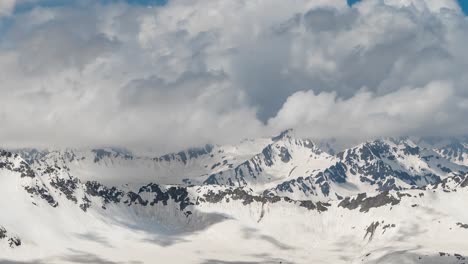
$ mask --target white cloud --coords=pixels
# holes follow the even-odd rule
[[[464,121],[466,114],[468,57],[465,46],[468,40],[468,22],[454,1],[409,0],[405,1],[384,0],[378,1],[368,0],[349,8],[344,0],[307,1],[255,0],[230,1],[224,0],[171,0],[167,6],[150,8],[128,5],[121,3],[102,5],[96,3],[71,7],[37,8],[30,11],[12,15],[13,23],[0,41],[0,99],[1,145],[107,145],[152,146],[162,152],[199,144],[235,141],[243,137],[273,134],[283,128],[294,127],[313,137],[350,137],[357,134],[362,138],[391,134],[459,134],[468,132]]]
[[[15,6],[16,1],[14,0],[3,0],[1,1],[0,2],[0,17],[6,15],[10,15],[13,10]]]
[[[403,7],[405,8],[412,7],[416,8],[421,11],[428,10],[432,12],[438,12],[444,9],[448,9],[452,10],[461,11],[459,6],[456,0],[384,0],[384,4],[390,5],[397,6],[401,8]]]
[[[336,93],[323,92],[315,95],[313,91],[301,91],[290,96],[275,118],[269,119],[269,125],[280,130],[290,127],[297,127],[302,134],[320,138],[325,136],[355,140],[361,140],[381,136],[420,135],[426,135],[427,132],[432,133],[435,129],[443,133],[449,127],[457,126],[459,116],[451,117],[454,103],[462,103],[459,99],[454,98],[454,90],[451,84],[446,82],[433,82],[424,87],[418,88],[404,87],[397,91],[379,96],[372,92],[363,90],[357,92],[353,97],[346,99],[337,98]],[[463,114],[468,114],[465,109]],[[466,128],[465,124],[461,125]]]

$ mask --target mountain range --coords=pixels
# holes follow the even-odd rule
[[[138,155],[122,148],[95,148],[42,150],[34,149],[5,149],[0,151],[0,263],[304,263],[467,263],[468,249],[468,214],[464,207],[468,200],[468,139],[463,137],[450,139],[405,137],[376,139],[342,150],[334,149],[328,144],[297,136],[292,129],[270,138],[248,139],[232,145],[206,145],[160,156]]]

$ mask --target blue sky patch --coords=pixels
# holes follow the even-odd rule
[[[37,2],[32,2],[20,4],[15,7],[15,13],[19,13],[27,11],[32,9],[36,7],[48,7],[71,6],[75,6],[79,5],[79,1],[71,0],[42,0]],[[154,6],[161,6],[167,4],[168,0],[99,0],[100,3],[105,4],[117,3],[122,2],[126,2],[133,5]]]
[[[360,1],[361,0],[347,0],[349,6],[351,6],[356,3]]]
[[[459,3],[461,7],[465,14],[466,15],[468,15],[468,0],[458,0]]]

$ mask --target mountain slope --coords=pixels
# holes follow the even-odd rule
[[[287,131],[276,137],[243,141],[237,145],[204,147],[156,157],[138,156],[122,149],[34,150],[0,151],[0,263],[154,263],[155,259],[169,260],[173,263],[458,263],[464,263],[468,254],[465,240],[468,233],[468,216],[463,206],[468,199],[468,176],[466,167],[440,152],[436,146],[423,145],[407,138],[374,140],[345,150],[333,156],[324,152],[311,140],[296,137],[292,131]]]
[[[468,172],[467,168],[450,162],[433,150],[420,147],[408,139],[383,139],[370,142],[367,142],[339,153],[336,156],[337,163],[321,171],[313,173],[308,176],[286,181],[276,186],[271,191],[275,193],[297,198],[302,198],[306,197],[324,200],[333,199],[365,192],[371,193],[392,190],[400,190],[416,188],[441,182],[445,178],[464,174]]]
[[[234,186],[247,186],[259,190],[264,190],[278,182],[303,176],[322,170],[334,163],[334,157],[320,150],[311,140],[305,139],[298,139],[290,135],[290,131],[285,131],[278,136],[273,138],[272,143],[267,145],[261,152],[237,166],[227,170],[220,171],[211,175],[205,182],[207,184],[212,184]]]

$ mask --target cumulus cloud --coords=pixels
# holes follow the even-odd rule
[[[364,90],[356,93],[353,97],[346,99],[337,98],[336,93],[323,92],[315,95],[313,91],[298,92],[289,97],[277,116],[269,120],[269,125],[283,129],[289,127],[300,127],[300,133],[319,138],[326,134],[331,137],[352,139],[357,138],[364,139],[377,136],[426,135],[426,133],[432,133],[436,130],[440,133],[444,133],[448,127],[459,126],[456,121],[464,116],[453,117],[452,114],[462,111],[456,106],[461,104],[461,100],[455,98],[452,84],[444,82],[433,82],[422,88],[404,87],[397,91],[379,96],[372,92]],[[462,128],[466,129],[466,125],[462,124]]]
[[[284,128],[295,128],[305,135],[317,138],[337,137],[349,140],[390,135],[458,135],[468,133],[464,120],[468,110],[468,96],[467,83],[468,57],[465,46],[468,40],[468,22],[455,1],[409,0],[365,0],[349,8],[345,0],[295,1],[269,0],[214,1],[194,0],[171,0],[164,6],[151,8],[116,2],[108,4],[90,3],[86,5],[39,7],[17,14],[11,14],[14,4],[0,4],[0,13],[9,14],[12,21],[0,41],[0,144],[6,146],[50,146],[121,145],[131,147],[152,147],[161,152],[207,143],[228,143],[247,137],[270,135]]]

